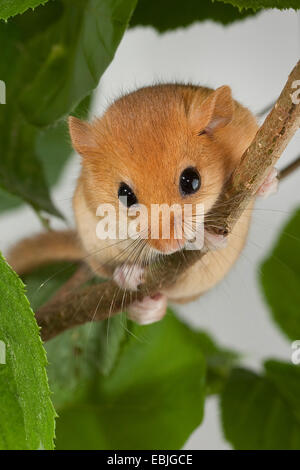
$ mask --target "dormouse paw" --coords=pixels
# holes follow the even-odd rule
[[[149,296],[145,297],[142,301],[136,301],[132,304],[128,310],[128,317],[133,321],[141,325],[145,325],[160,321],[164,316],[166,312],[167,306],[167,297],[160,293],[158,293],[153,296]]]
[[[144,267],[133,265],[125,264],[120,266],[115,269],[113,275],[113,279],[120,288],[124,289],[128,289],[133,291],[137,290],[138,286],[143,283],[144,279]]]
[[[277,192],[279,180],[278,179],[278,172],[276,168],[272,168],[270,172],[267,176],[265,180],[258,190],[257,195],[262,197],[265,198],[272,194],[276,193]]]
[[[209,232],[210,231],[206,230],[204,232],[204,249],[213,251],[225,248],[227,245],[227,237],[226,235]]]

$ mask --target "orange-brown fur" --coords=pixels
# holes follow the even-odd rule
[[[20,242],[8,253],[7,260],[17,273],[21,275],[25,274],[33,270],[43,264],[51,263],[53,260],[58,261],[77,261],[84,256],[84,252],[81,247],[77,236],[75,232],[70,230],[64,231],[52,231],[38,234],[32,237],[26,238]]]

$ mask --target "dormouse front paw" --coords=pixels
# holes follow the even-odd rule
[[[210,231],[206,230],[204,232],[204,249],[213,251],[225,248],[227,245],[227,237],[226,235],[209,232]]]
[[[151,296],[146,296],[143,300],[139,301],[135,301],[128,309],[128,317],[133,321],[141,325],[145,325],[160,321],[164,316],[166,312],[167,306],[167,297],[160,293],[155,294],[157,295]]]
[[[113,274],[113,279],[120,288],[134,291],[137,290],[137,287],[144,282],[144,275],[145,271],[143,267],[135,265],[124,264],[116,268]]]
[[[278,179],[278,172],[276,168],[272,168],[270,172],[260,187],[257,192],[257,195],[264,198],[268,197],[268,196],[277,192],[279,180]]]

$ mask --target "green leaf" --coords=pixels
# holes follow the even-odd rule
[[[292,8],[296,10],[300,9],[299,0],[216,0],[219,2],[232,5],[239,8],[241,10],[250,8],[255,11],[262,8],[268,9],[269,8],[285,9]]]
[[[99,374],[108,375],[112,369],[118,356],[122,342],[126,335],[121,316],[116,316],[109,321],[105,321],[97,323],[89,323],[67,331],[46,343],[46,349],[50,364],[48,372],[55,407],[60,410],[73,405],[81,400],[84,401],[89,393],[91,385]]]
[[[268,360],[265,365],[266,374],[261,376],[245,369],[235,369],[228,380],[221,396],[221,405],[223,429],[226,439],[232,444],[235,449],[250,450],[263,450],[278,449],[285,450],[300,449],[300,422],[299,405],[300,383],[300,370],[297,366]]]
[[[22,282],[0,256],[0,347],[5,348],[5,361],[1,360],[0,367],[0,449],[53,449],[54,427],[54,421],[55,413],[51,402],[46,373],[46,356],[40,339],[39,332],[34,316],[24,292],[24,287]]]
[[[1,57],[0,66],[0,76],[5,81],[7,93],[5,105],[1,105],[0,112],[0,187],[32,205],[36,210],[43,210],[60,217],[60,214],[51,201],[42,166],[36,155],[35,149],[36,129],[25,121],[17,106],[16,99],[23,85],[20,75],[19,62],[23,47],[21,31],[13,21],[6,24],[2,22],[0,26],[0,42],[6,46]]]
[[[271,309],[272,316],[274,320],[281,329],[290,339],[295,340],[300,338],[300,233],[300,209],[298,209],[283,229],[276,244],[268,258],[263,262],[260,268],[260,279],[264,295]]]
[[[100,77],[112,60],[117,47],[124,33],[137,0],[63,0],[64,10],[62,17],[42,34],[32,39],[24,56],[23,67],[24,86],[20,99],[20,105],[28,121],[38,126],[45,126],[70,113],[81,100],[85,97],[98,85]]]
[[[21,182],[7,180],[7,169],[9,162],[3,160],[3,171],[6,175],[2,177],[2,184],[11,191],[18,194],[18,196],[11,194],[3,189],[0,189],[0,212],[15,209],[21,205],[25,200],[38,209],[48,210],[49,204],[44,203],[40,204],[37,198],[37,194],[33,193],[31,184],[35,175],[27,176],[27,172],[30,172],[37,164],[38,172],[44,172],[44,177],[42,181],[43,185],[49,185],[50,187],[56,184],[66,163],[72,152],[68,136],[67,126],[65,122],[60,122],[56,125],[36,133],[34,138],[30,146],[33,152],[28,155],[30,160],[35,159],[33,166],[27,161],[24,170],[25,175],[29,178],[31,191],[30,199],[25,195],[23,189],[20,189],[17,185],[22,187],[25,180],[23,173],[13,172],[12,178],[21,178]],[[17,160],[19,156],[15,154],[12,158]],[[18,161],[11,162],[17,166]],[[50,213],[54,212],[51,208]]]
[[[1,0],[0,3],[0,19],[8,19],[9,17],[24,13],[27,9],[32,8],[32,9],[40,5],[44,5],[48,0]]]
[[[300,388],[300,368],[292,364],[288,364],[286,363],[273,360],[267,360],[264,365],[266,372],[266,376],[269,378],[279,391],[281,395],[289,406],[296,418],[300,423],[300,404],[299,400]]]
[[[35,141],[35,148],[36,154],[43,167],[47,183],[50,187],[56,184],[63,169],[73,150],[70,144],[70,140],[68,134],[68,130],[66,122],[64,120],[59,122],[55,125],[37,133]]]
[[[219,394],[223,388],[233,367],[236,365],[240,356],[235,352],[231,350],[222,348],[216,344],[216,342],[205,332],[201,331],[197,331],[197,335],[199,346],[206,360],[206,395]]]
[[[38,7],[33,11],[30,9],[21,15],[19,15],[9,20],[9,24],[13,24],[17,26],[19,33],[20,37],[22,37],[22,47],[28,42],[28,40],[39,34],[43,32],[52,24],[58,20],[62,16],[63,10],[63,6],[60,0],[54,0],[48,1],[45,5]]]
[[[37,132],[34,144],[36,157],[42,165],[43,170],[47,184],[51,187],[57,183],[66,164],[73,151],[70,141],[67,123],[64,119],[53,126],[40,130]],[[0,213],[9,210],[19,207],[23,201],[18,197],[12,195],[0,188]],[[87,96],[80,104],[72,114],[82,119],[86,119],[91,101],[91,96]]]
[[[0,189],[0,213],[6,211],[10,210],[15,209],[18,207],[22,204],[22,200],[16,196],[13,195],[1,188]]]
[[[37,135],[35,145],[36,153],[43,166],[47,182],[50,187],[56,184],[64,167],[73,151],[71,144],[67,122],[64,118],[53,126],[40,130]],[[85,97],[72,114],[73,115],[81,119],[86,119],[89,111],[92,98],[92,94]]]
[[[57,426],[57,449],[165,449],[180,448],[194,429],[200,424],[203,416],[203,406],[205,390],[205,370],[203,357],[197,339],[197,335],[173,316],[170,310],[165,319],[159,323],[143,327],[132,324],[128,324],[130,333],[121,344],[121,349],[109,374],[104,376],[101,372],[101,356],[95,361],[93,379],[80,398],[75,393],[75,402],[59,407],[59,418]],[[115,321],[119,321],[119,328],[124,328],[118,316]],[[50,363],[52,353],[49,351]],[[53,348],[53,354],[58,350]]]
[[[1,135],[0,150],[1,155],[0,170],[0,185],[9,192],[21,198],[36,209],[45,211],[58,217],[61,217],[60,213],[55,207],[51,201],[45,178],[41,164],[35,154],[35,149],[36,129],[25,122],[21,115],[17,113],[15,109],[7,107],[7,113],[1,113],[0,120]]]
[[[232,6],[213,2],[209,0],[185,0],[183,8],[182,0],[164,0],[163,2],[159,0],[139,0],[130,22],[131,28],[138,25],[149,26],[154,26],[160,33],[168,30],[187,26],[193,23],[210,20],[226,25],[238,20],[241,20],[248,16],[252,16],[256,13],[250,10],[241,12],[236,8]]]

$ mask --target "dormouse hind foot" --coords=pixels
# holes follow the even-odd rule
[[[160,293],[158,293],[153,296],[144,297],[144,299],[140,301],[136,301],[132,304],[128,310],[128,317],[133,321],[141,325],[145,325],[160,321],[164,316],[166,312],[167,306],[167,297]]]
[[[113,279],[120,288],[134,291],[137,290],[137,287],[144,282],[144,275],[145,271],[143,267],[136,265],[123,264],[125,265],[118,266],[115,270],[113,274]]]
[[[278,179],[278,172],[276,168],[272,168],[265,180],[258,190],[257,193],[258,196],[265,198],[277,192],[279,180]]]

